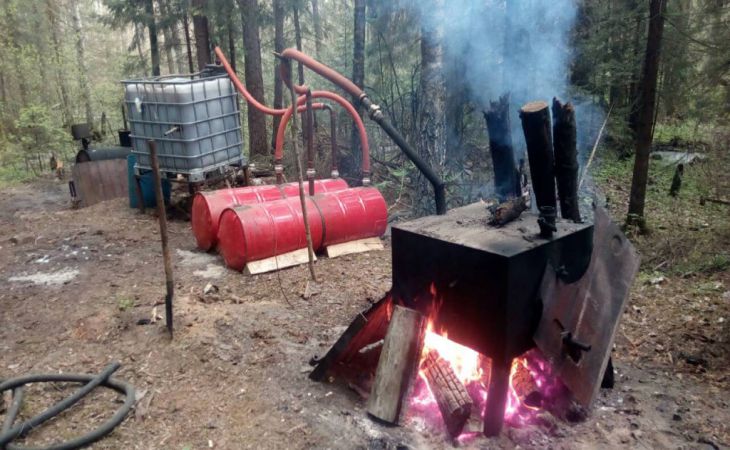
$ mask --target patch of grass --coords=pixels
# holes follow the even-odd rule
[[[709,153],[707,160],[685,165],[682,187],[677,197],[670,196],[669,191],[675,169],[674,165],[667,165],[661,160],[650,160],[649,180],[647,187],[644,221],[649,232],[640,234],[630,228],[626,231],[641,253],[643,270],[650,273],[660,270],[670,275],[710,274],[730,270],[730,222],[728,218],[728,206],[708,203],[700,205],[701,198],[721,195],[720,184],[729,169],[727,159],[719,147]],[[605,194],[611,214],[617,222],[622,224],[626,221],[633,167],[633,158],[621,158],[608,152],[594,170],[593,177]]]
[[[18,168],[11,165],[0,165],[0,188],[7,187],[15,185],[32,180],[36,177],[30,172]]]
[[[134,299],[133,299],[129,297],[120,297],[117,301],[117,306],[119,310],[123,312],[126,311],[131,308],[134,307]]]

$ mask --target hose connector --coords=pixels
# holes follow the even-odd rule
[[[338,179],[340,176],[339,171],[335,169],[331,171],[331,178],[336,179]]]
[[[366,175],[362,179],[362,186],[369,186],[371,185],[371,181],[370,177]]]
[[[284,180],[284,178],[283,174],[284,170],[283,166],[280,161],[276,161],[274,167],[275,174],[276,176],[276,180],[277,184],[283,184]]]
[[[314,179],[316,175],[316,170],[312,168],[308,168],[306,171],[306,175],[308,179]]]

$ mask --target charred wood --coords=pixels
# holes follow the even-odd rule
[[[521,213],[527,209],[527,198],[524,196],[520,196],[502,203],[493,208],[492,212],[492,216],[489,221],[489,224],[493,226],[502,226],[518,218],[521,214]]]
[[[540,215],[538,221],[542,237],[549,238],[556,231],[555,222],[556,198],[555,194],[554,161],[549,108],[546,102],[540,101],[528,103],[521,108],[520,115],[527,148],[532,182],[535,198]]]
[[[457,377],[451,366],[438,356],[436,352],[430,351],[423,364],[423,371],[431,391],[435,398],[445,424],[450,435],[455,438],[459,436],[470,416],[473,404],[465,387]]]
[[[495,190],[499,200],[503,202],[513,197],[519,196],[521,189],[517,169],[515,165],[513,145],[511,133],[511,125],[509,117],[509,94],[505,94],[496,102],[490,102],[490,108],[483,113],[487,126],[489,137],[489,145],[493,166]]]
[[[579,168],[577,159],[576,128],[575,109],[570,102],[564,105],[555,97],[552,104],[553,122],[553,140],[555,163],[555,174],[557,181],[558,194],[560,201],[561,214],[563,218],[577,222],[581,222],[578,199],[578,172]]]

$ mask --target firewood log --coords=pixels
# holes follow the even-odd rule
[[[454,438],[459,436],[470,416],[473,404],[470,397],[465,388],[449,364],[438,356],[437,352],[430,351],[423,364],[423,371],[431,391],[435,398],[445,424],[450,435]]]

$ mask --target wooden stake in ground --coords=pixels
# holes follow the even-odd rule
[[[168,237],[165,205],[161,182],[161,179],[156,149],[156,144],[154,140],[148,140],[148,146],[150,153],[150,157],[155,186],[155,193],[157,208],[158,219],[159,223],[165,274],[166,280],[166,295],[165,299],[166,325],[172,338],[173,332],[173,305],[174,285],[171,258],[168,242]]]
[[[424,372],[430,389],[436,400],[443,419],[450,435],[455,438],[460,435],[471,413],[473,403],[465,387],[457,377],[450,365],[440,358],[437,352],[431,350],[424,361]]]
[[[298,143],[298,124],[296,111],[297,105],[297,95],[294,89],[293,81],[291,81],[290,90],[291,99],[294,110],[291,121],[291,131],[298,176],[299,194],[300,198],[308,250],[309,260],[308,265],[312,281],[317,281],[314,266],[314,255],[313,246],[310,228],[308,220],[307,207],[304,188],[303,174],[301,160],[301,154]],[[291,75],[291,60],[286,60],[281,63],[289,65],[289,72]]]
[[[555,97],[552,104],[553,121],[553,142],[555,162],[555,174],[560,202],[561,214],[563,218],[577,222],[581,222],[578,199],[578,181],[577,138],[575,110],[570,102],[564,105]]]
[[[402,418],[402,414],[419,366],[426,322],[425,318],[419,311],[396,305],[393,311],[392,316],[384,342],[372,390],[368,400],[367,411],[372,417],[390,424],[398,424]]]

